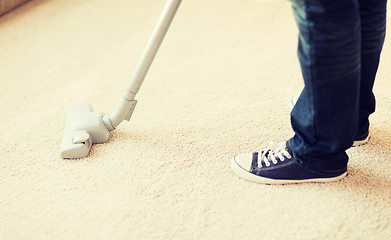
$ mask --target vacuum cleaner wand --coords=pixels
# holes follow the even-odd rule
[[[111,114],[107,115],[97,112],[93,112],[92,107],[88,104],[81,104],[71,107],[68,113],[60,154],[62,158],[82,158],[87,156],[91,148],[93,143],[103,143],[107,141],[109,137],[109,132],[115,129],[121,122],[125,120],[129,121],[137,102],[135,98],[155,57],[162,42],[180,5],[182,0],[168,0],[140,60],[124,94],[120,100],[116,108]]]

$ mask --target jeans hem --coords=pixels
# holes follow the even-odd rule
[[[310,166],[309,166],[302,160],[301,160],[293,150],[293,145],[292,147],[291,143],[289,139],[286,144],[286,146],[293,159],[293,161],[299,165],[301,167],[308,171],[323,175],[327,176],[330,175],[334,175],[340,173],[342,174],[343,173],[347,171],[347,166],[341,169],[332,169],[334,170],[328,169],[324,169],[314,168]]]

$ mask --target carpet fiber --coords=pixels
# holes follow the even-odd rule
[[[386,40],[375,88],[377,99],[377,111],[371,118],[372,137],[368,145],[350,150],[349,175],[343,180],[336,183],[269,186],[246,182],[233,175],[229,168],[230,159],[237,153],[263,149],[272,141],[284,141],[293,135],[289,121],[289,99],[301,91],[303,84],[296,54],[297,30],[288,2],[245,0],[188,0],[184,1],[137,97],[139,102],[130,122],[124,122],[112,133],[107,143],[94,146],[88,158],[77,160],[61,160],[59,153],[68,107],[80,103],[91,103],[96,111],[108,113],[114,109],[135,67],[165,2],[161,0],[88,0],[34,0],[0,18],[0,133],[0,239],[280,239],[390,239],[391,235],[391,83],[391,43]]]

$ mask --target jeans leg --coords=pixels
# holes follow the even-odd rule
[[[385,37],[386,25],[386,8],[387,0],[359,0],[360,9],[361,25],[362,30],[361,31],[362,40],[361,49],[361,83],[360,90],[359,113],[359,123],[358,130],[356,134],[357,138],[364,136],[368,133],[369,125],[369,115],[375,111],[375,97],[372,90],[379,63],[380,55],[383,45]]]
[[[295,135],[287,142],[287,146],[296,161],[305,168],[319,172],[331,172],[346,171],[348,157],[345,150],[351,147],[358,127],[358,115],[360,80],[361,48],[361,29],[358,0],[292,0],[293,11],[299,30],[299,38],[298,55],[301,66],[305,86],[291,114],[291,122]]]

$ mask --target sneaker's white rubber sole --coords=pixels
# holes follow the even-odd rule
[[[336,177],[330,178],[317,178],[301,180],[297,180],[293,179],[294,180],[276,179],[271,179],[263,177],[258,176],[247,171],[238,165],[234,158],[233,158],[230,165],[232,170],[234,174],[241,178],[252,182],[264,184],[287,184],[308,183],[324,183],[336,181],[343,179],[347,174],[347,172],[344,173]]]
[[[368,135],[364,140],[358,141],[354,141],[353,145],[351,146],[354,147],[361,146],[367,144],[369,140],[370,136],[370,134],[368,134]]]

